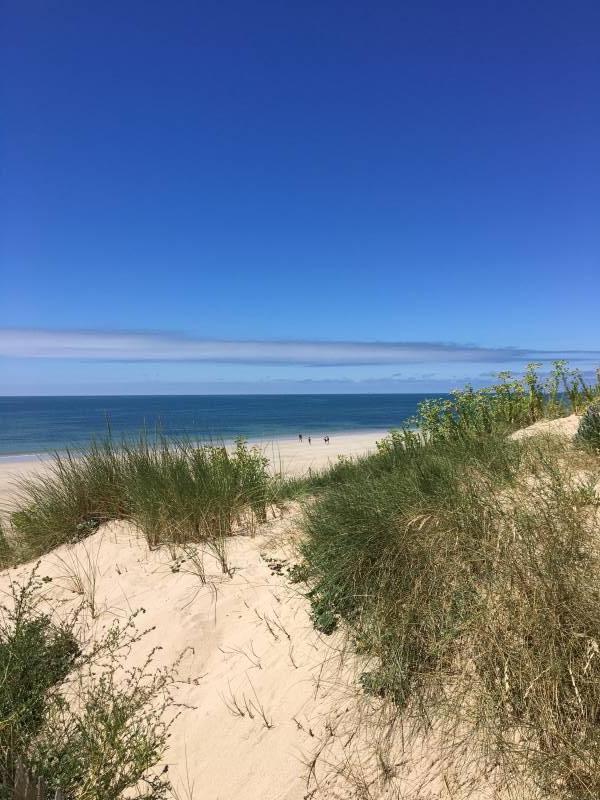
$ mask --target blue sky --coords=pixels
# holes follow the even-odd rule
[[[479,383],[506,366],[518,372],[529,358],[545,361],[566,352],[586,371],[600,360],[600,4],[593,2],[356,3],[352,2],[135,2],[100,4],[5,0],[1,10],[0,245],[0,394],[258,391],[440,391],[468,379]]]

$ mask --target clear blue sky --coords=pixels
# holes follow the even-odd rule
[[[596,2],[330,2],[154,2],[93,3],[5,0],[1,7],[0,296],[0,393],[369,390],[443,389],[466,378],[481,380],[497,369],[568,351],[587,370],[600,358],[600,4]]]

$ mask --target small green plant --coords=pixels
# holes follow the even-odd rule
[[[128,669],[124,660],[132,645],[144,638],[135,625],[135,614],[122,624],[115,621],[100,640],[81,644],[78,638],[78,615],[59,623],[41,610],[40,579],[34,571],[23,585],[13,584],[11,596],[0,617],[0,798],[12,798],[12,783],[17,762],[42,779],[51,791],[60,788],[69,800],[119,800],[135,789],[136,796],[148,800],[165,800],[170,787],[165,772],[156,769],[166,748],[169,729],[178,712],[172,693],[177,665],[172,668],[155,668],[153,650],[141,667]]]
[[[338,626],[339,616],[334,612],[335,605],[327,595],[319,595],[318,593],[308,594],[311,601],[312,617],[313,625],[317,630],[326,635],[332,634]]]
[[[307,567],[305,563],[301,563],[299,564],[294,564],[288,568],[288,579],[292,584],[303,583],[307,582],[309,578],[309,573]]]
[[[581,419],[575,439],[576,443],[582,446],[596,451],[600,450],[600,403],[593,403],[585,411]]]

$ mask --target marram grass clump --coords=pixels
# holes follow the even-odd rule
[[[75,542],[94,532],[104,521],[126,519],[135,523],[145,534],[151,547],[165,542],[213,542],[229,536],[236,525],[252,526],[265,519],[268,505],[275,499],[277,485],[267,472],[267,459],[255,448],[250,448],[240,439],[231,450],[221,446],[198,446],[186,441],[173,442],[164,440],[117,444],[109,439],[92,444],[83,451],[55,456],[47,472],[21,481],[18,492],[18,510],[12,513],[12,536],[21,559],[37,557],[61,544]]]
[[[6,568],[13,563],[14,557],[13,549],[9,540],[7,537],[5,528],[0,518],[0,569]]]

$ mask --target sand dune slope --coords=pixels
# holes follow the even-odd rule
[[[519,430],[512,434],[510,438],[518,440],[538,435],[551,435],[560,436],[569,439],[573,439],[578,429],[581,418],[579,414],[572,414],[568,416],[550,420],[541,420],[525,428]]]
[[[149,551],[143,538],[126,523],[113,523],[77,545],[59,548],[41,559],[39,575],[53,577],[46,585],[46,600],[61,614],[83,599],[94,606],[95,619],[87,611],[88,624],[99,631],[116,617],[124,619],[135,609],[145,609],[138,626],[155,628],[134,648],[128,663],[140,664],[151,647],[160,646],[156,664],[172,664],[184,650],[175,699],[188,706],[175,723],[166,758],[174,787],[181,798],[257,800],[298,800],[306,796],[307,763],[322,739],[332,702],[328,695],[328,662],[335,672],[336,654],[331,640],[323,641],[310,625],[307,600],[289,586],[277,556],[288,525],[279,518],[267,524],[256,537],[238,536],[229,542],[229,563],[233,576],[223,575],[215,559],[206,556],[207,584],[203,586],[190,563],[177,564],[166,549]],[[31,564],[1,574],[0,590],[7,591],[9,581],[29,573]]]

